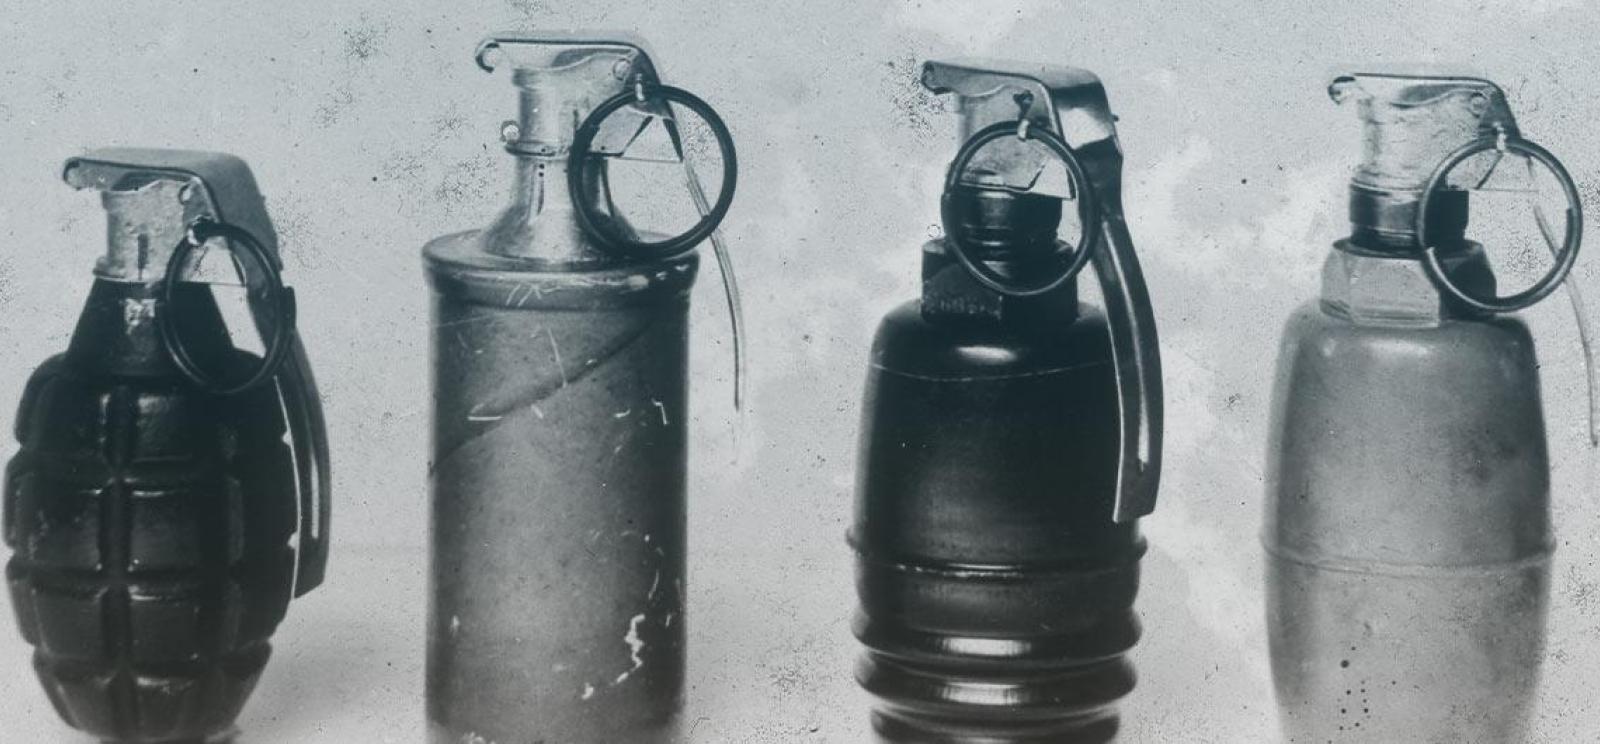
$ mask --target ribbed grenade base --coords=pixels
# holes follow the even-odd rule
[[[875,699],[872,720],[880,742],[887,744],[1099,744],[1114,741],[1120,725],[1115,705],[1135,688],[1135,672],[1126,654],[1139,639],[1140,627],[1131,602],[1137,586],[1138,560],[1099,569],[1010,573],[986,576],[974,571],[954,575],[863,561],[859,578],[868,595],[881,601],[864,603],[854,629],[866,649],[856,665],[857,682]],[[928,601],[943,605],[944,613],[933,610]],[[965,625],[959,632],[937,629]]]
[[[869,651],[858,663],[857,680],[878,699],[871,716],[873,727],[882,744],[1102,744],[1114,741],[1120,726],[1114,703],[1134,688],[1133,668],[1122,656],[1063,670],[1039,672],[1027,676],[967,674],[897,660]]]

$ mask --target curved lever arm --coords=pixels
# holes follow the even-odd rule
[[[1122,426],[1120,434],[1116,497],[1113,516],[1116,522],[1128,522],[1151,513],[1155,508],[1161,467],[1164,420],[1162,379],[1157,331],[1146,285],[1118,200],[1110,198],[1102,209],[1103,239],[1093,258],[1095,273],[1100,281],[1110,333]]]
[[[295,597],[302,596],[321,585],[325,577],[329,553],[330,525],[332,510],[330,453],[322,404],[305,350],[297,332],[291,340],[289,361],[281,367],[277,379],[279,393],[288,428],[296,470],[299,499],[298,560],[296,568]]]

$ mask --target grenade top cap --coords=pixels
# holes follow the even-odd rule
[[[600,106],[633,88],[658,84],[654,63],[642,40],[621,31],[522,34],[510,33],[492,34],[479,43],[474,56],[481,69],[491,72],[508,66],[519,93],[519,118],[505,123],[501,133],[507,151],[517,158],[517,181],[510,204],[478,237],[482,253],[541,263],[545,268],[562,270],[616,263],[619,259],[600,247],[581,230],[569,190],[568,160],[578,127]],[[622,107],[601,123],[588,150],[596,154],[618,155],[650,124],[649,116],[663,114],[642,104]],[[602,201],[607,195],[597,193],[590,196]]]
[[[277,239],[260,191],[246,162],[225,153],[141,148],[103,148],[66,160],[63,171],[64,182],[76,189],[100,190],[108,219],[108,252],[97,262],[96,275],[111,280],[148,282],[162,279],[171,253],[194,218],[207,217],[242,228],[258,240],[279,267]]]
[[[1099,141],[1116,141],[1115,122],[1098,76],[1084,69],[1001,60],[961,59],[925,62],[921,82],[930,92],[955,95],[960,119],[959,141],[964,142],[989,125],[1026,119],[1030,125],[1055,132],[1076,149]],[[1043,149],[1018,140],[996,142],[975,157],[962,182],[968,184],[1065,199],[1075,197],[1074,186],[1063,170],[1047,167],[1053,156]]]
[[[507,149],[515,154],[545,157],[564,157],[570,148],[577,126],[599,105],[637,84],[655,84],[659,79],[650,53],[641,38],[622,32],[572,32],[528,34],[504,33],[489,36],[481,42],[474,57],[485,72],[504,66],[513,67],[513,81],[520,93],[519,119],[503,133]],[[639,126],[608,126],[597,139],[593,149],[599,152],[620,153],[638,132]],[[623,119],[623,113],[612,118]]]
[[[1355,103],[1363,125],[1363,157],[1351,180],[1352,200],[1350,214],[1358,242],[1378,244],[1372,247],[1415,248],[1415,210],[1423,188],[1437,166],[1453,151],[1484,136],[1503,133],[1514,137],[1518,132],[1503,91],[1492,82],[1478,77],[1394,72],[1341,74],[1330,83],[1329,96],[1338,104]],[[1439,234],[1460,234],[1466,223],[1465,192],[1439,193],[1432,219],[1441,230]]]

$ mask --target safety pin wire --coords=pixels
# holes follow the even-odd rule
[[[746,372],[746,356],[744,346],[744,323],[741,300],[730,253],[718,227],[713,228],[709,236],[722,280],[730,320],[734,361],[733,394],[735,411],[742,416],[738,420],[742,421]],[[686,186],[702,219],[710,218],[713,208],[703,189],[678,127],[676,116],[669,102],[665,114],[653,114],[660,118],[678,157],[684,168]],[[640,82],[635,85],[635,95],[641,101],[646,99],[644,85]],[[737,452],[738,427],[735,426],[735,452]]]
[[[730,319],[734,360],[733,394],[735,411],[743,414],[744,390],[746,374],[746,358],[743,340],[744,322],[740,295],[730,252],[727,248],[719,226],[713,230],[709,236],[718,265],[725,291],[725,297]],[[702,217],[707,217],[712,209],[700,181],[686,152],[682,161],[685,170],[687,187]]]
[[[1600,449],[1600,397],[1597,393],[1596,374],[1596,360],[1591,337],[1589,317],[1581,291],[1576,282],[1570,278],[1563,283],[1573,313],[1583,357],[1588,399],[1588,431],[1591,447]],[[1535,199],[1529,198],[1541,234],[1554,258],[1558,260],[1563,241],[1559,241],[1541,204]],[[1530,178],[1536,176],[1533,160],[1527,160]]]

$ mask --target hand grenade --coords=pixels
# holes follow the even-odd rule
[[[1162,419],[1159,358],[1152,309],[1121,209],[1121,151],[1103,87],[1095,75],[1080,69],[994,62],[928,62],[922,81],[931,91],[957,95],[964,143],[947,173],[942,213],[945,236],[923,245],[922,296],[892,312],[879,327],[867,379],[854,527],[859,608],[854,631],[866,648],[855,674],[874,699],[873,725],[883,742],[978,744],[1111,741],[1119,728],[1115,705],[1135,684],[1127,653],[1141,633],[1133,607],[1144,544],[1136,521],[1154,508],[1159,473]],[[1105,302],[1103,311],[1079,303],[1074,276],[1092,261]],[[1073,243],[1058,238],[1066,203],[1076,207]]]
[[[1558,287],[1576,258],[1582,223],[1576,189],[1554,156],[1521,136],[1500,87],[1480,78],[1382,72],[1339,76],[1329,90],[1337,102],[1356,105],[1364,125],[1364,157],[1350,185],[1351,235],[1335,243],[1323,267],[1321,298],[1299,309],[1287,324],[1280,352],[1268,460],[1265,524],[1268,617],[1273,673],[1287,742],[1525,742],[1543,653],[1551,549],[1549,463],[1534,342],[1525,325],[1510,312],[1536,302]],[[1466,238],[1471,191],[1522,188],[1545,166],[1569,203],[1564,241],[1539,212],[1553,255],[1549,273],[1520,292],[1497,298],[1495,278],[1483,246]]]
[[[519,117],[501,130],[516,173],[511,203],[489,227],[440,237],[424,247],[423,258],[434,297],[432,518],[427,671],[428,740],[437,744],[552,742],[594,744],[675,742],[684,680],[689,295],[698,267],[697,245],[713,233],[732,201],[735,167],[728,131],[703,101],[661,83],[644,44],[625,34],[492,35],[477,51],[480,67],[511,67],[521,102]],[[725,172],[715,200],[706,199],[689,169],[690,196],[698,200],[702,218],[681,235],[663,236],[636,230],[612,201],[611,163],[629,156],[636,139],[659,124],[675,144],[686,111],[710,125]],[[683,148],[669,153],[676,166],[690,166]]]
[[[108,245],[68,349],[40,365],[27,384],[15,426],[21,448],[6,469],[3,531],[13,553],[6,572],[19,627],[35,651],[34,666],[50,700],[67,723],[105,741],[144,744],[211,741],[227,736],[270,655],[269,640],[291,600],[321,583],[327,557],[328,459],[319,399],[295,330],[292,295],[281,283],[275,236],[246,163],[227,154],[107,148],[67,161],[64,179],[75,188],[99,190],[108,216]],[[219,268],[226,274],[232,257],[265,347],[261,355],[235,348],[208,283]]]

